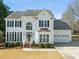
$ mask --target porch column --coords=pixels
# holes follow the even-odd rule
[[[7,30],[6,30],[5,35],[6,33],[6,37],[5,38],[7,43],[8,38],[7,40]],[[7,21],[6,19],[6,24],[5,29],[8,29],[7,28]]]

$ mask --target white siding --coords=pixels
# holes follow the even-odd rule
[[[21,18],[20,19],[6,19],[6,32],[22,32],[22,40],[23,44],[27,42],[26,32],[32,32],[33,33],[32,40],[33,41],[34,40],[37,45],[39,42],[39,34],[41,34],[37,31],[40,30],[41,27],[39,27],[39,20],[49,20],[49,27],[45,27],[49,30],[50,30],[49,35],[49,43],[54,44],[54,42],[59,43],[70,42],[71,40],[71,30],[54,30],[53,28],[54,24],[53,26],[54,19],[49,13],[45,11],[43,11],[36,16],[37,17],[33,16],[21,16]],[[21,20],[22,22],[22,27],[7,27],[7,21],[10,20],[16,21],[17,20],[17,21]],[[30,22],[32,23],[32,30],[26,30],[26,23],[27,23]],[[69,37],[54,37],[54,35],[58,35],[63,36],[61,35],[66,35]],[[38,17],[37,18],[37,19],[34,18]],[[53,19],[51,19],[52,17]],[[15,22],[14,23],[15,25]],[[7,35],[6,34],[6,36],[7,36]],[[7,39],[7,38],[6,37],[6,39]]]

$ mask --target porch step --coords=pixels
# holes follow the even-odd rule
[[[25,44],[24,47],[26,48],[30,48],[30,44]]]

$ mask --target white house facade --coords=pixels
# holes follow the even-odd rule
[[[50,10],[28,10],[26,11],[20,11],[12,13],[12,14],[5,18],[6,24],[6,42],[12,43],[21,42],[22,42],[23,45],[27,44],[31,44],[34,42],[36,43],[34,44],[45,43],[43,44],[48,43],[52,44],[57,43],[63,43],[67,42],[67,43],[72,41],[71,36],[71,29],[68,24],[60,20],[56,20],[54,17],[54,16]]]

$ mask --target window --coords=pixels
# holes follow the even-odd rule
[[[26,30],[32,30],[32,24],[31,23],[27,23],[26,26]]]
[[[40,20],[39,21],[39,27],[49,27],[49,20],[44,20],[46,21]]]
[[[10,42],[11,40],[11,36],[12,38],[11,33],[12,32],[9,33],[10,37]]]
[[[49,19],[47,22],[47,27],[49,27]]]
[[[15,27],[22,27],[22,21],[15,21]]]
[[[7,27],[9,27],[9,21],[7,21]]]
[[[10,21],[9,20],[10,24],[9,24],[11,28],[12,26],[12,22]]]
[[[22,32],[20,32],[20,41],[22,41]]]
[[[17,41],[19,41],[19,32],[17,32]]]
[[[15,42],[16,40],[16,31],[15,33]]]
[[[7,42],[11,42],[9,41],[14,42],[21,42],[22,40],[22,32],[7,32]]]
[[[45,27],[47,27],[47,23],[49,22],[45,21]]]
[[[14,25],[14,21],[7,21],[7,27],[13,27]]]
[[[41,27],[44,27],[43,22],[42,20],[41,23]]]
[[[49,42],[49,35],[47,33],[47,42]]]
[[[15,21],[15,27],[17,27],[17,21]]]
[[[41,27],[41,20],[39,20],[39,27]]]
[[[17,27],[20,27],[20,23],[21,22],[17,21]]]
[[[46,38],[45,39],[46,35],[44,33],[43,36],[43,42],[45,42]]]
[[[14,41],[14,32],[12,32],[12,41]]]
[[[10,21],[12,22],[12,26],[11,27],[15,26],[14,25],[14,21]]]
[[[45,43],[49,42],[49,34],[40,34],[39,37],[39,39],[41,43]]]
[[[42,34],[40,34],[40,42],[42,42]]]

